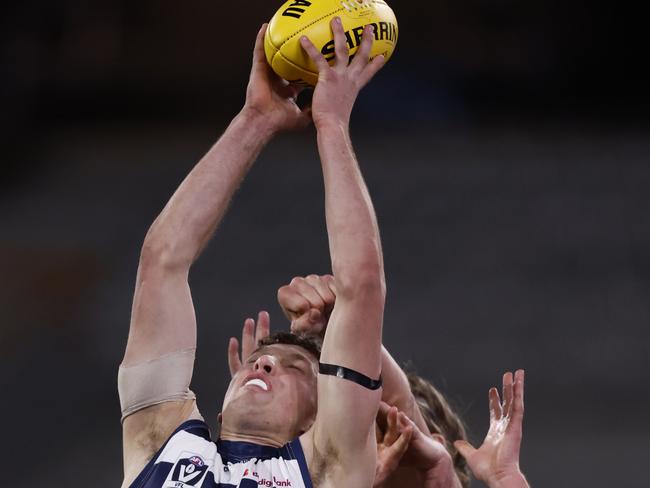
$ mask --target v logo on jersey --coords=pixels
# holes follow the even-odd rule
[[[206,472],[208,467],[202,461],[198,462],[199,458],[194,457],[189,459],[182,459],[178,461],[174,469],[171,479],[171,481],[179,482],[179,486],[196,486]]]
[[[188,483],[199,476],[202,472],[194,470],[194,464],[189,466],[181,466],[180,475],[179,473],[178,481],[185,483]]]

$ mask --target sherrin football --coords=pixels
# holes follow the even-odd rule
[[[272,68],[279,76],[292,83],[315,86],[318,80],[318,71],[316,66],[302,48],[299,41],[301,36],[306,35],[329,62],[333,62],[335,56],[334,43],[331,27],[331,20],[338,15],[341,19],[351,57],[356,53],[361,42],[364,27],[370,24],[374,26],[375,39],[370,57],[381,55],[388,61],[394,51],[398,37],[398,26],[394,13],[384,0],[288,0],[276,13],[271,20],[266,32],[264,46],[267,59]]]

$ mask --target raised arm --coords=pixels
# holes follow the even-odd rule
[[[310,118],[308,112],[300,110],[295,103],[296,90],[283,84],[272,72],[266,63],[263,48],[264,25],[257,37],[251,74],[245,105],[219,140],[192,170],[181,184],[147,233],[142,249],[138,271],[129,337],[123,364],[127,365],[156,358],[170,351],[196,347],[195,320],[187,283],[187,277],[190,267],[207,243],[224,214],[233,195],[259,152],[277,131],[308,125]]]
[[[349,118],[355,100],[360,90],[382,66],[384,60],[380,57],[368,62],[373,35],[370,28],[366,28],[360,50],[350,65],[344,31],[338,18],[332,22],[336,48],[336,61],[332,68],[306,37],[301,38],[302,46],[318,66],[319,78],[312,100],[313,119],[317,129],[318,145],[324,177],[326,220],[337,301],[332,312],[322,348],[321,362],[345,367],[376,380],[381,374],[381,337],[385,291],[383,260],[378,229],[373,207],[352,148],[349,132]],[[381,393],[337,377],[320,374],[318,380],[318,411],[315,423],[310,433],[311,439],[303,439],[313,476],[322,477],[325,486],[370,486],[374,477],[376,454],[374,424]]]
[[[263,49],[264,25],[257,37],[245,105],[219,140],[186,177],[150,228],[145,238],[140,257],[127,347],[120,371],[120,390],[124,419],[124,451],[126,479],[141,468],[142,463],[157,450],[174,428],[187,419],[198,415],[189,387],[196,344],[196,322],[188,281],[190,267],[207,243],[223,216],[233,195],[261,149],[275,133],[281,130],[306,126],[310,120],[309,112],[300,110],[295,103],[296,91],[273,74],[266,62]],[[159,361],[163,361],[173,374],[174,385],[170,385],[171,378],[155,378],[155,371],[162,371]]]

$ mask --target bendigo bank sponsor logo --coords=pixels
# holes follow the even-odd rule
[[[246,469],[243,475],[244,477],[250,474],[257,479],[258,486],[270,488],[281,487],[292,487],[291,481],[279,479],[274,476],[271,477],[271,479],[264,478],[260,478],[258,473],[254,471],[250,473],[248,469]]]
[[[267,488],[276,487],[291,487],[291,480],[279,480],[273,475],[272,480],[263,478],[258,480],[258,486],[269,487]]]

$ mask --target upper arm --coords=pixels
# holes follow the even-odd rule
[[[324,453],[329,459],[334,458],[338,460],[335,464],[345,471],[348,466],[360,476],[374,476],[376,449],[374,425],[382,390],[370,390],[351,381],[327,375],[318,375],[318,413],[310,433],[314,451],[312,457],[316,462]],[[338,296],[325,336],[321,356],[321,362],[347,367],[374,379],[381,375],[381,329],[383,317],[384,294],[383,285],[378,283],[377,287],[371,286],[363,289],[352,298]],[[363,466],[368,466],[368,472],[363,471]]]
[[[160,358],[170,353],[196,348],[196,321],[187,276],[187,270],[171,268],[145,257],[141,259],[136,281],[128,341],[122,366],[129,367],[143,364]],[[127,479],[135,471],[136,476],[150,457],[160,448],[168,437],[181,423],[191,418],[200,418],[194,398],[181,401],[170,401],[151,406],[135,412],[124,419],[123,428],[124,466]],[[191,377],[191,371],[187,371],[187,378]],[[161,379],[152,378],[153,382]]]
[[[196,348],[196,319],[188,279],[189,268],[181,269],[166,266],[155,259],[142,257],[138,270],[131,315],[129,335],[123,365],[127,366],[155,359],[174,351]]]

